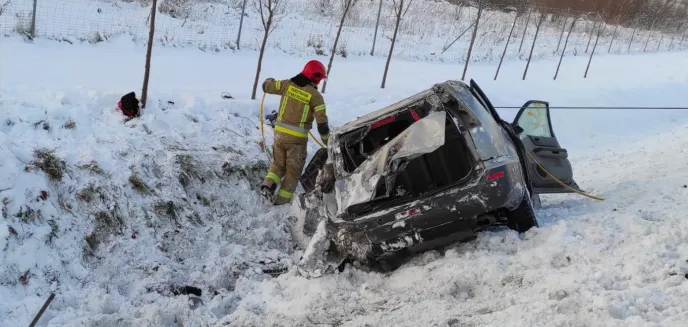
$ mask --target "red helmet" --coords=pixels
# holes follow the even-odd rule
[[[302,74],[317,84],[319,84],[322,79],[327,78],[325,66],[321,62],[317,60],[310,60],[305,66],[302,72]]]

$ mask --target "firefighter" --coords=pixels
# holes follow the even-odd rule
[[[302,72],[290,79],[278,80],[267,78],[262,85],[263,91],[269,94],[281,95],[281,100],[274,127],[273,160],[261,187],[261,194],[275,205],[280,205],[289,203],[298,184],[307,156],[307,147],[309,132],[315,119],[317,123],[317,129],[324,144],[327,145],[329,130],[326,108],[322,94],[318,91],[317,87],[321,80],[327,78],[325,66],[317,60],[311,60],[305,66]],[[281,186],[275,197],[275,192],[281,181]]]

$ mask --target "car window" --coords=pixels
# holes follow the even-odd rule
[[[525,131],[521,134],[538,137],[552,137],[551,131],[547,114],[547,109],[544,103],[533,102],[523,112],[519,118],[517,124]]]
[[[457,97],[471,110],[485,128],[488,128],[491,132],[495,132],[500,128],[491,113],[470,91],[471,90],[465,88],[461,88],[457,93]]]
[[[504,148],[503,140],[500,136],[502,132],[501,128],[495,120],[490,111],[482,105],[480,101],[466,88],[460,88],[456,94],[460,101],[466,105],[477,118],[482,126],[470,129],[470,133],[479,155],[482,160],[486,160],[500,156]]]
[[[492,115],[488,109],[484,107],[481,103],[469,90],[465,88],[461,88],[457,93],[457,97],[468,106],[479,119],[481,122],[485,122],[485,117],[492,117]]]

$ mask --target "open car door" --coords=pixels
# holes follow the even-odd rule
[[[568,151],[561,147],[554,133],[550,117],[549,103],[544,101],[532,100],[524,104],[516,116],[513,124],[524,130],[518,135],[530,155],[526,155],[527,168],[534,193],[538,194],[551,193],[568,193],[573,192],[569,187],[579,191],[578,186],[573,179],[572,167],[568,159]]]

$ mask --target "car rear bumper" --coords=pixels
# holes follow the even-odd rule
[[[375,257],[453,235],[459,234],[470,237],[481,227],[478,217],[490,214],[501,208],[512,209],[521,201],[525,190],[519,162],[513,160],[488,169],[461,186],[389,209],[375,212],[355,220],[333,224],[334,231],[338,236],[333,240],[342,250],[366,248],[366,255]],[[360,259],[361,251],[347,251]]]

